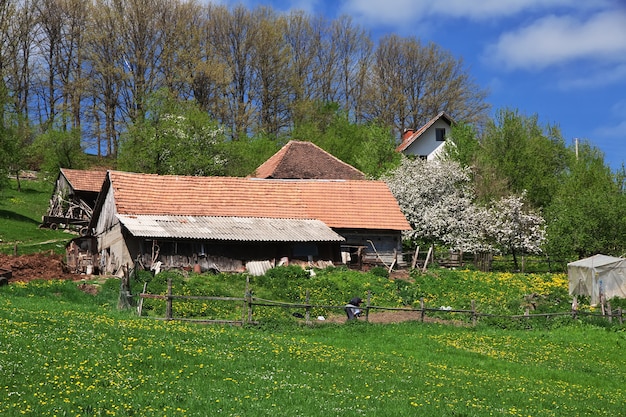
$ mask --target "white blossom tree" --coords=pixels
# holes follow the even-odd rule
[[[526,201],[526,191],[520,195],[514,195],[500,199],[488,209],[488,215],[484,225],[484,231],[485,237],[504,252],[512,254],[515,266],[518,267],[517,258],[517,253],[532,253],[537,254],[542,252],[542,246],[546,239],[545,221],[540,213],[535,212],[527,207]]]
[[[428,160],[403,158],[400,166],[383,178],[396,198],[404,214],[413,229],[405,234],[406,239],[421,239],[433,244],[443,244],[451,249],[472,252],[486,249],[482,233],[483,229],[482,222],[487,216],[487,210],[474,204],[474,193],[468,168],[463,168],[459,163],[449,160]]]

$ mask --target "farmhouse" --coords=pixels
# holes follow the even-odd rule
[[[365,174],[357,169],[330,154],[311,142],[301,141],[290,141],[254,171],[251,177],[272,179],[331,179],[366,180]]]
[[[409,156],[415,156],[430,160],[434,159],[443,149],[447,135],[449,136],[451,127],[454,122],[452,118],[444,112],[440,113],[423,126],[417,130],[408,129],[403,133],[401,143],[395,150]]]
[[[242,271],[263,264],[298,263],[321,266],[339,263],[362,262],[401,263],[401,231],[410,228],[395,199],[383,181],[302,179],[298,180],[221,177],[165,176],[109,171],[98,199],[90,225],[98,243],[100,271],[119,274],[124,266],[139,262],[146,268],[157,269],[180,268],[225,271]]]
[[[43,217],[41,226],[55,229],[62,225],[68,227],[72,226],[80,228],[84,231],[89,223],[96,200],[104,181],[106,175],[106,171],[100,171],[80,170],[61,168],[57,178],[47,213]]]

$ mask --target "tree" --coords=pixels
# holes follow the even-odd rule
[[[549,205],[559,185],[560,179],[567,166],[567,153],[565,144],[558,128],[550,125],[540,126],[537,115],[529,116],[522,115],[516,110],[504,109],[497,113],[494,120],[489,122],[479,140],[481,147],[474,164],[474,171],[477,193],[480,200],[487,202],[501,198],[511,194],[522,194],[526,189],[528,201],[533,208],[543,208]],[[506,187],[493,187],[498,181],[506,181]]]
[[[224,175],[226,167],[229,162],[229,156],[224,144],[224,132],[194,102],[179,100],[166,90],[161,90],[150,96],[146,108],[146,117],[131,125],[123,138],[118,159],[118,167],[123,170],[146,173],[208,176],[211,175]]]
[[[486,216],[485,210],[473,203],[473,192],[469,170],[460,166],[457,162],[448,160],[427,161],[418,158],[414,159],[403,157],[400,166],[383,178],[386,182],[411,226],[412,230],[405,234],[406,238],[432,244],[441,244],[449,248],[469,252],[489,250],[484,243],[482,221]]]
[[[407,128],[416,128],[424,124],[441,111],[445,111],[456,119],[472,123],[480,123],[485,118],[488,106],[484,101],[486,94],[471,78],[461,59],[457,60],[447,51],[433,43],[424,45],[414,38],[402,38],[396,35],[390,35],[381,39],[374,53],[374,63],[371,67],[367,87],[367,100],[363,107],[365,118],[379,120],[399,132],[403,132]]]
[[[83,169],[86,165],[86,157],[81,145],[81,135],[78,129],[65,130],[65,127],[58,127],[53,126],[44,133],[38,136],[35,140],[33,144],[31,157],[36,160],[41,170],[49,176],[55,176],[60,168]]]
[[[578,156],[571,150],[569,168],[551,204],[545,212],[548,222],[547,235],[548,239],[547,250],[550,255],[565,260],[573,260],[601,253],[620,257],[626,253],[626,197],[623,186],[623,178],[619,173],[613,173],[605,163],[603,153],[586,141],[579,145]]]
[[[517,253],[532,253],[537,254],[542,252],[542,246],[546,240],[545,221],[541,215],[528,208],[525,202],[525,191],[522,195],[505,197],[494,203],[487,211],[487,217],[483,223],[486,238],[493,243],[494,247],[499,248],[502,252],[512,254],[515,268],[518,269]]]

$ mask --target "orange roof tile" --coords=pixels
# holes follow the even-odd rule
[[[76,191],[100,192],[101,188],[106,177],[107,172],[103,170],[104,171],[81,170],[62,168],[61,173],[67,180],[75,192]]]
[[[294,180],[217,177],[166,176],[110,171],[109,177],[114,196],[116,209],[119,214],[136,215],[146,214],[159,215],[221,216],[305,219],[317,219],[334,228],[349,228],[399,230],[408,230],[410,227],[397,202],[385,183],[380,181],[330,180]]]
[[[254,171],[251,176],[258,178],[306,179],[339,179],[362,180],[366,179],[365,174],[352,166],[342,161],[311,142],[301,141],[290,141]]]
[[[443,111],[429,121],[419,129],[405,138],[396,149],[397,152],[403,152],[407,148],[414,142],[429,128],[438,120],[442,117],[449,124],[453,124],[454,122],[452,118]]]

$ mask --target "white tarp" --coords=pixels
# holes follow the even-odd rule
[[[568,263],[569,295],[581,295],[590,296],[590,304],[593,305],[600,303],[600,298],[603,294],[605,301],[615,297],[626,298],[626,259],[598,254],[591,257]]]

